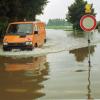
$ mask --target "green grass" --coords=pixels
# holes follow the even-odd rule
[[[46,29],[60,29],[68,31],[73,30],[72,27],[73,26],[46,26]]]

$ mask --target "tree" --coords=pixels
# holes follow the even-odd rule
[[[66,19],[73,24],[73,29],[80,30],[81,30],[80,25],[79,25],[81,17],[84,15],[85,15],[85,6],[87,3],[87,1],[81,0],[75,0],[75,2],[69,7],[68,8],[68,14],[66,15]],[[96,14],[95,15],[94,10],[95,9],[91,8],[92,10],[91,14],[95,16]],[[93,8],[93,3],[92,6]]]
[[[27,19],[28,20],[32,20],[34,21],[36,17],[36,15],[42,14],[43,12],[44,6],[49,2],[46,0],[0,0],[0,36],[3,31],[5,26],[3,25],[8,25],[5,23],[9,22],[17,20],[16,21]]]
[[[44,6],[47,4],[47,0],[0,0],[0,17],[7,17],[9,19],[16,19],[17,18],[19,20],[23,20],[25,18],[35,20],[35,16],[43,13]]]

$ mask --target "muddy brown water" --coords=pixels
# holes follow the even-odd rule
[[[7,57],[1,56],[0,59],[0,100],[49,100],[76,99],[80,99],[91,100],[100,99],[100,67],[100,45],[99,43],[96,45],[94,45],[90,47],[90,67],[88,63],[89,59],[88,47],[82,47],[78,49],[76,48],[72,50],[59,52],[55,53],[52,53],[41,56],[33,57],[20,58],[12,57]]]

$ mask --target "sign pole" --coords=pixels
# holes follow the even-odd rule
[[[91,67],[91,59],[90,59],[91,47],[90,42],[91,44],[90,37],[90,31],[88,34],[88,48],[89,60],[88,58],[89,67]]]

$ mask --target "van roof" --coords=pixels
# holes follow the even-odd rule
[[[19,22],[13,22],[9,24],[46,24],[44,22],[38,21],[21,21]]]

